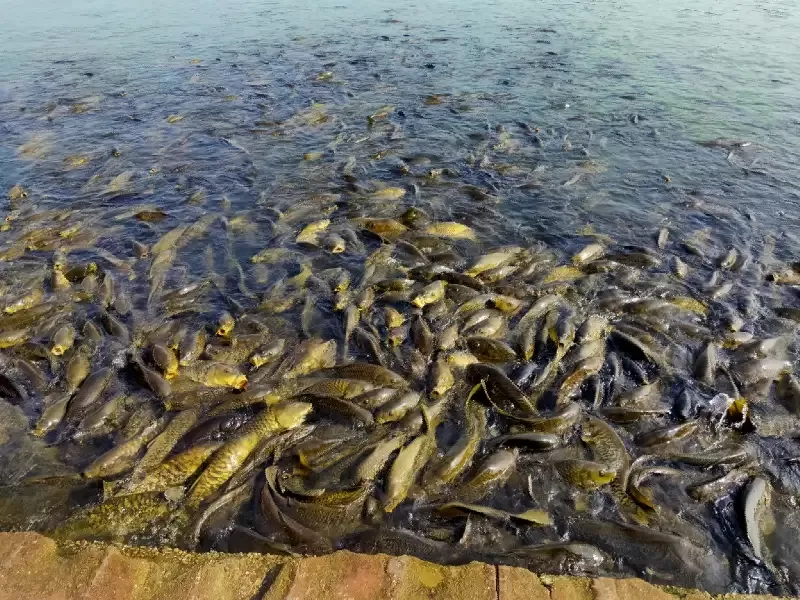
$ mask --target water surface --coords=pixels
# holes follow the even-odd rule
[[[252,224],[227,248],[244,265],[262,247],[283,242],[271,232],[273,209],[286,211],[315,193],[340,191],[342,163],[355,155],[359,181],[406,186],[412,202],[437,219],[469,222],[486,248],[499,243],[544,243],[567,257],[600,233],[620,243],[651,246],[658,228],[668,227],[674,241],[702,234],[711,239],[711,256],[733,247],[768,270],[772,259],[793,260],[799,248],[800,150],[800,5],[792,1],[718,3],[709,1],[479,2],[258,2],[243,0],[224,2],[0,1],[6,25],[0,44],[0,190],[22,183],[29,192],[28,208],[7,207],[10,223],[31,209],[64,211],[97,229],[108,228],[102,249],[128,256],[132,239],[151,245],[168,230],[213,211]],[[205,241],[191,246],[171,284],[190,283],[208,264]],[[775,590],[742,567],[720,585],[728,589]],[[150,223],[119,217],[132,207],[144,205],[169,213],[165,222]],[[51,260],[44,251],[6,262],[14,277]],[[310,126],[295,119],[319,103],[330,119]],[[463,193],[463,184],[479,186],[501,201],[476,202]],[[393,159],[413,158],[413,178],[398,177]],[[388,104],[395,112],[370,129],[366,118]],[[762,285],[764,273],[756,269],[743,275],[739,287]],[[758,293],[765,304],[786,302],[783,292],[765,288]],[[132,295],[147,298],[147,278],[128,283]],[[730,532],[714,530],[718,550],[730,548]],[[210,239],[211,253],[224,251],[221,226]],[[431,168],[451,170],[440,182],[425,176]],[[16,477],[36,465],[6,467]],[[241,305],[249,301],[237,288],[231,295]],[[309,151],[323,153],[319,161],[302,160]],[[66,461],[79,464],[87,458],[78,451]],[[755,334],[771,333],[769,325],[757,325]],[[705,514],[710,522],[727,522],[717,514]],[[735,514],[738,505],[713,509]],[[51,447],[40,460],[55,461]],[[718,138],[737,143],[702,144]],[[713,260],[702,265],[710,276]]]

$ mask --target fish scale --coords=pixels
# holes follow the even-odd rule
[[[223,443],[219,442],[208,442],[198,444],[179,454],[166,460],[146,474],[139,482],[132,475],[132,483],[128,490],[132,493],[139,493],[151,491],[161,491],[173,486],[183,485]]]
[[[189,508],[196,508],[211,494],[218,490],[240,467],[255,448],[260,440],[268,436],[300,425],[311,408],[310,404],[297,402],[265,409],[257,415],[240,430],[235,438],[218,449],[211,458],[208,465],[189,491],[186,503]]]
[[[612,427],[605,422],[594,417],[587,416],[582,425],[582,440],[591,447],[596,459],[620,473],[624,472],[629,466],[629,455],[623,441]]]

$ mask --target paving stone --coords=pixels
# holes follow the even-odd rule
[[[496,600],[496,571],[493,566],[475,562],[466,565],[445,567],[407,556],[388,558],[387,571],[391,583],[389,599],[394,600],[443,600],[455,598],[461,600]]]
[[[639,579],[624,579],[598,578],[593,580],[593,587],[595,600],[641,600],[645,598],[648,600],[675,600],[673,596],[665,592],[661,589]]]
[[[0,600],[401,600],[776,600],[770,596],[712,595],[697,591],[656,586],[639,579],[586,578],[535,574],[525,569],[476,563],[460,566],[441,566],[408,556],[362,555],[344,551],[325,556],[301,558],[256,554],[190,553],[172,549],[133,548],[95,543],[59,543],[35,533],[0,533]]]
[[[594,600],[594,592],[592,586],[592,580],[588,578],[576,577],[555,576],[551,578],[550,592],[551,600]]]
[[[360,555],[348,552],[338,552],[332,555],[305,558],[300,561],[292,584],[286,596],[286,600],[368,600],[388,597],[389,585],[386,569],[388,557],[380,555]]]
[[[502,566],[498,566],[498,600],[550,600],[550,591],[542,583],[536,574],[526,569],[514,567]]]

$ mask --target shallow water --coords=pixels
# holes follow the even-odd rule
[[[277,185],[296,168],[295,157],[315,144],[307,138],[276,145],[248,132],[256,120],[275,120],[313,101],[335,103],[361,120],[359,109],[389,104],[407,107],[406,144],[434,149],[444,162],[462,162],[473,135],[521,120],[543,129],[543,147],[527,158],[551,168],[540,176],[545,189],[509,193],[503,211],[520,228],[568,233],[589,222],[614,236],[635,235],[641,225],[672,224],[681,229],[710,225],[750,244],[754,233],[786,231],[793,247],[800,123],[794,110],[800,100],[797,45],[799,16],[794,3],[737,3],[734,8],[694,3],[660,4],[657,10],[632,3],[498,3],[491,6],[442,3],[395,8],[385,3],[231,3],[222,9],[210,4],[187,8],[171,2],[145,7],[138,3],[72,5],[11,2],[3,10],[13,18],[2,43],[3,187],[9,187],[36,166],[12,160],[12,149],[35,133],[54,137],[56,155],[96,151],[99,163],[109,146],[125,146],[122,167],[150,168],[154,156],[182,137],[192,138],[180,150],[195,169],[185,175],[199,177],[205,160],[219,167],[243,168],[241,151],[219,146],[219,137],[236,137],[249,152],[256,171],[242,191]],[[42,120],[51,101],[67,104],[92,95],[104,98],[96,109],[75,119]],[[689,191],[735,215],[753,213],[757,223],[736,223],[726,212],[722,223],[684,207]],[[466,96],[462,112],[419,109],[419,100],[434,92]],[[564,189],[583,147],[604,169]],[[753,145],[727,158],[724,149],[698,147],[697,140],[740,137]],[[231,193],[241,182],[222,179],[208,183],[210,193]],[[332,69],[340,85],[314,85],[312,75]],[[157,121],[175,112],[188,117],[180,128],[164,128]],[[481,176],[503,191],[514,185],[490,173]],[[575,151],[561,152],[565,135]],[[60,194],[75,193],[59,181]]]
[[[9,17],[0,44],[0,190],[21,183],[29,192],[22,206],[8,206],[10,233],[0,233],[4,253],[20,223],[51,208],[99,235],[98,247],[120,257],[130,257],[132,240],[151,245],[172,228],[212,212],[237,225],[213,224],[208,236],[188,243],[166,283],[169,290],[216,271],[225,274],[228,298],[245,309],[277,279],[275,272],[259,282],[247,261],[263,247],[285,244],[290,230],[273,230],[274,208],[287,213],[314,194],[342,191],[342,163],[355,156],[357,181],[372,190],[378,182],[408,189],[403,205],[417,205],[437,220],[468,222],[480,241],[471,254],[500,243],[546,244],[565,258],[601,233],[621,244],[652,246],[659,227],[668,227],[675,243],[708,229],[710,257],[735,247],[756,265],[737,276],[737,292],[756,289],[766,318],[746,325],[758,336],[784,332],[771,321],[768,307],[795,302],[791,293],[764,285],[763,274],[781,261],[794,260],[800,245],[797,208],[800,192],[800,8],[796,2],[738,2],[725,8],[714,2],[499,2],[495,3],[273,2],[183,3],[179,2],[0,2],[0,13]],[[733,506],[696,507],[689,516],[710,532],[716,554],[734,547],[745,558],[699,581],[710,589],[777,590],[761,564],[732,541],[741,538],[738,495]],[[13,444],[25,461],[2,463],[7,482],[54,461],[53,448],[26,439]],[[17,280],[51,262],[52,251],[32,249],[6,261],[3,293],[14,294]],[[484,557],[500,561],[511,534],[492,528],[467,536],[467,557],[484,544],[496,548]],[[791,564],[797,527],[793,509],[776,507],[787,527],[773,544],[782,562]],[[597,539],[604,531],[584,534],[560,499],[554,503],[559,539]],[[367,536],[352,542],[352,547],[408,550],[440,557],[440,547],[418,548],[406,539],[374,541]],[[681,583],[696,583],[631,560],[604,569]],[[143,312],[150,289],[146,265],[122,285]],[[79,469],[104,446],[66,447],[60,459]],[[136,220],[127,211],[143,205],[169,215],[159,223]],[[516,493],[529,484],[522,477],[495,503],[510,510],[521,502]],[[696,292],[714,264],[683,255],[697,271]],[[428,523],[407,511],[393,524],[424,531]],[[463,190],[466,183],[490,192],[498,201],[473,201]],[[764,444],[781,461],[798,450],[790,439],[783,446]],[[344,254],[340,262],[320,260],[319,268],[341,264],[358,271],[362,259]],[[647,552],[634,543],[606,551],[627,558]],[[546,506],[552,477],[540,472],[542,491],[532,499]],[[675,509],[686,497],[663,486],[661,499]],[[395,111],[369,128],[366,118],[388,104]],[[325,120],[303,123],[315,104],[324,105]],[[408,160],[413,174],[401,177],[394,169],[397,156]],[[232,258],[246,267],[246,290],[231,269]],[[92,248],[79,247],[69,258],[95,260]],[[719,137],[748,143],[710,146],[699,143]],[[370,207],[381,216],[395,215],[389,202]],[[425,176],[431,168],[452,170],[438,179]],[[302,160],[308,152],[322,152],[319,161]],[[528,532],[526,543],[540,543],[542,536]],[[41,511],[26,526],[41,527]],[[225,305],[212,298],[208,314]],[[322,330],[333,337],[341,328],[329,325]],[[24,406],[33,422],[38,407]]]

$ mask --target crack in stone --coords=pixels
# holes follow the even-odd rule
[[[267,594],[278,579],[285,566],[284,564],[280,564],[274,566],[267,571],[256,593],[252,596],[250,600],[264,600]]]
[[[102,575],[102,573],[106,570],[110,555],[109,549],[106,549],[105,554],[101,562],[94,571],[92,578],[87,589],[90,590],[92,589],[97,581]]]
[[[495,577],[495,588],[496,600],[500,600],[500,574],[498,565],[494,565]]]
[[[537,577],[542,586],[546,589],[548,593],[548,597],[552,599],[552,580],[549,579],[549,576],[545,576],[537,575]]]

